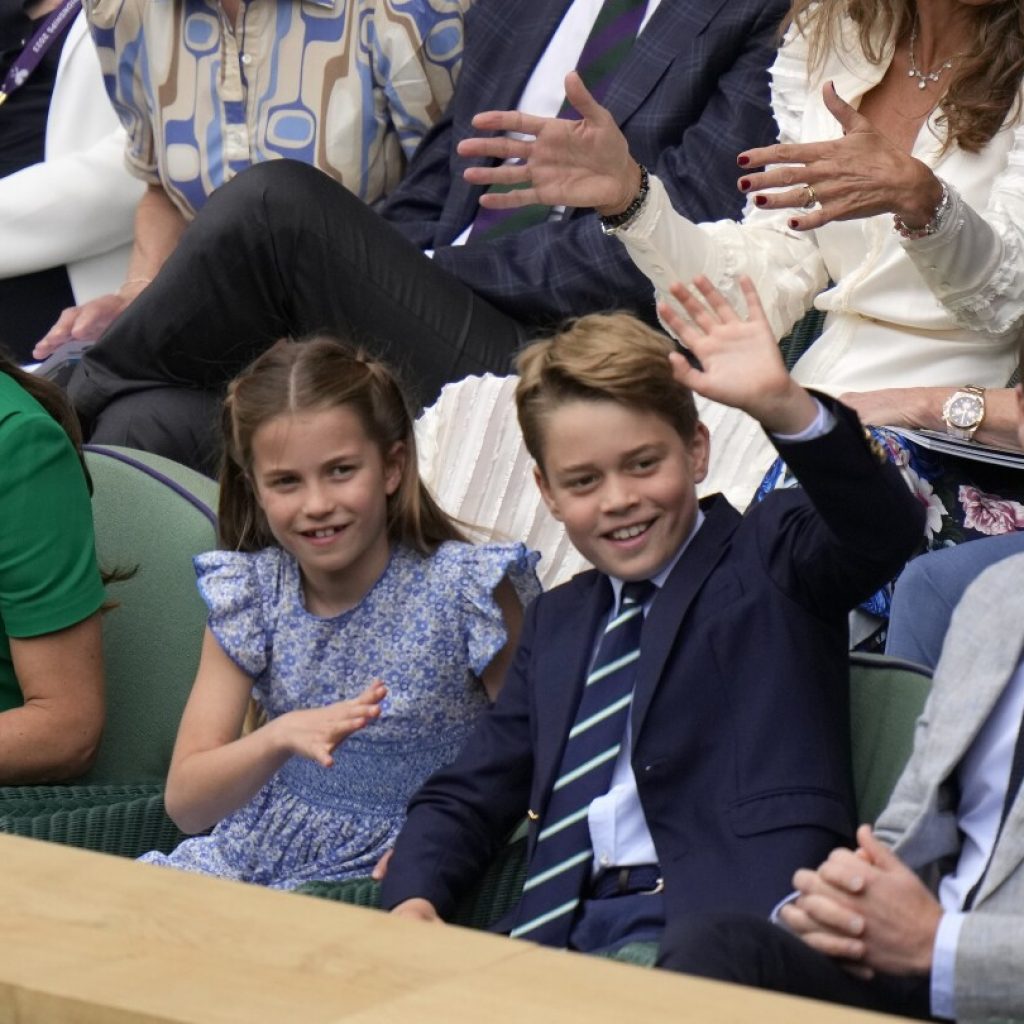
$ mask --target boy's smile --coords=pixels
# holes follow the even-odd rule
[[[602,572],[626,580],[648,579],[657,574],[671,559],[691,531],[697,512],[696,484],[706,476],[709,446],[706,429],[700,424],[693,440],[688,443],[661,416],[608,401],[580,399],[563,404],[544,418],[543,468],[536,468],[536,479],[544,499],[554,517],[563,522],[574,546]]]

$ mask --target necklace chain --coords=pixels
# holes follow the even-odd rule
[[[909,47],[909,64],[908,77],[917,79],[918,89],[923,90],[931,83],[938,82],[943,72],[952,68],[954,61],[962,54],[957,54],[945,60],[936,69],[929,71],[922,71],[917,66],[915,56],[915,45],[917,41],[918,19],[915,17],[911,32]]]

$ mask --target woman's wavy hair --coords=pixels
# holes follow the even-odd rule
[[[1009,116],[1020,116],[1020,89],[1024,71],[1024,5],[1018,0],[998,0],[975,8],[974,38],[949,73],[948,88],[939,102],[940,119],[947,129],[946,149],[954,143],[967,152],[978,153],[997,133]],[[861,47],[871,63],[882,63],[886,44],[909,33],[916,17],[916,0],[793,0],[783,28],[794,24],[809,40],[811,67],[820,67],[828,51],[838,45],[841,18],[846,14],[858,25]]]
[[[466,539],[455,523],[437,504],[419,477],[412,415],[405,396],[393,372],[385,364],[331,336],[321,334],[302,340],[280,339],[230,383],[221,416],[224,445],[220,474],[219,527],[221,545],[233,550],[256,551],[276,544],[258,502],[252,477],[253,436],[260,427],[279,415],[320,411],[345,406],[353,411],[384,459],[400,443],[404,450],[404,466],[399,486],[387,500],[387,533],[390,540],[429,555],[444,541]]]

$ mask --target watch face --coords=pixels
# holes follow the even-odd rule
[[[946,417],[949,423],[960,428],[969,428],[977,425],[982,419],[984,408],[982,399],[975,395],[967,393],[962,393],[953,397],[949,403]]]

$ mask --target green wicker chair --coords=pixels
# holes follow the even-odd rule
[[[906,661],[881,655],[852,652],[850,657],[852,761],[857,810],[860,822],[874,822],[886,804],[911,752],[916,724],[930,690],[931,676],[927,669]]]
[[[101,746],[93,768],[73,785],[0,787],[0,830],[133,857],[151,849],[171,850],[182,836],[164,813],[162,794],[178,723],[196,671],[206,614],[195,585],[192,555],[215,547],[216,484],[204,477],[161,457],[113,447],[90,447],[85,455],[94,486],[93,507],[98,557],[104,569],[133,571],[129,579],[108,585],[108,597],[117,605],[103,617],[103,642],[107,688],[107,714]]]
[[[885,803],[908,758],[912,746],[915,724],[930,688],[930,674],[923,668],[901,660],[878,655],[851,653],[851,722],[853,773],[859,820],[873,822]],[[511,839],[479,885],[462,901],[452,918],[453,923],[484,929],[507,913],[517,903],[525,876],[525,844],[522,827]],[[380,907],[379,884],[369,879],[355,879],[337,883],[315,882],[299,887],[298,892],[367,907]],[[609,958],[642,966],[654,966],[657,954],[657,943],[635,941],[609,954]]]

